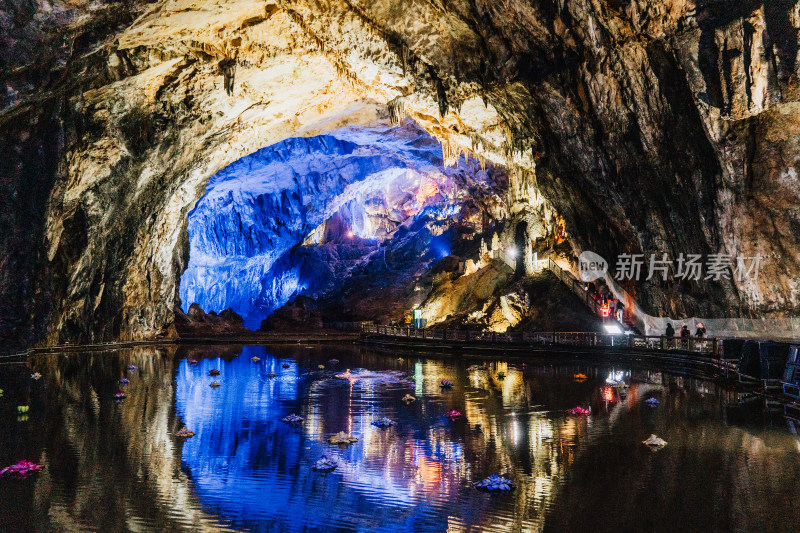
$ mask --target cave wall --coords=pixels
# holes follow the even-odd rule
[[[342,28],[359,21],[392,44],[397,42],[420,78],[435,86],[438,99],[455,107],[474,90],[497,109],[511,131],[505,149],[532,157],[536,172],[521,172],[517,181],[533,180],[565,218],[576,249],[592,249],[612,260],[620,253],[722,254],[766,257],[763,270],[755,283],[727,281],[682,285],[674,280],[661,284],[641,283],[627,287],[649,312],[710,316],[796,313],[798,306],[798,236],[789,229],[796,225],[798,145],[798,36],[800,5],[796,2],[668,1],[594,1],[482,2],[457,0],[444,3],[412,2],[407,9],[394,9],[391,2],[352,3],[325,2],[324,17],[312,16],[313,4],[295,8],[332,47],[348,38]]]
[[[258,2],[250,0],[218,0],[198,6],[189,0],[115,2],[99,5],[81,1],[24,1],[2,6],[4,99],[0,111],[1,153],[9,156],[0,180],[6,189],[1,289],[4,300],[19,303],[4,310],[0,325],[4,338],[49,341],[152,337],[166,330],[178,299],[178,279],[187,262],[186,219],[209,176],[241,156],[284,139],[376,120],[387,101],[391,112],[409,115],[440,141],[446,163],[465,151],[510,168],[511,213],[524,219],[535,188],[563,215],[575,249],[589,248],[611,259],[621,252],[760,254],[768,258],[756,283],[645,284],[626,287],[650,312],[704,315],[797,313],[799,273],[798,248],[798,39],[800,5],[797,1],[685,0],[376,1],[336,0]]]

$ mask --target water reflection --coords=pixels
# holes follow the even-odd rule
[[[384,355],[352,347],[141,348],[117,352],[37,357],[28,367],[0,366],[1,465],[27,458],[45,464],[45,471],[25,481],[0,479],[0,530],[176,530],[191,529],[268,531],[339,530],[382,531],[532,531],[678,529],[783,529],[798,518],[796,483],[800,468],[796,437],[786,427],[796,419],[771,411],[761,403],[707,381],[624,366],[465,361]],[[515,492],[497,497],[476,491],[471,484],[492,473],[505,473],[518,484]],[[322,454],[338,459],[339,467],[329,475],[313,472],[310,467]],[[342,449],[327,443],[327,437],[341,430],[359,437],[359,443]],[[663,436],[670,444],[655,454],[640,444],[651,432]],[[352,381],[335,377],[346,369],[366,368],[371,374]],[[31,405],[28,421],[17,422],[15,406],[24,401]],[[124,402],[113,402],[122,377],[130,378]],[[568,416],[566,410],[577,405],[591,408],[592,416]],[[385,415],[398,423],[385,431],[370,424]],[[184,424],[197,435],[183,442],[174,435]],[[293,411],[305,419],[297,426],[279,420]],[[451,421],[443,414],[453,408],[465,416]],[[407,406],[400,399],[409,392],[419,399]],[[454,381],[452,391],[440,388],[442,378]],[[28,378],[33,370],[43,373],[41,382]],[[658,408],[647,407],[645,399],[658,398]]]

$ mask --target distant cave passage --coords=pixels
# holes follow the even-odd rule
[[[465,199],[464,182],[485,179],[487,173],[476,169],[474,165],[443,169],[441,145],[410,120],[403,125],[394,129],[381,125],[342,128],[326,135],[304,138],[291,138],[242,158],[209,178],[206,192],[188,216],[190,258],[180,283],[180,296],[184,311],[195,301],[207,312],[231,308],[245,318],[245,327],[258,329],[263,319],[301,293],[314,299],[332,290],[355,265],[380,251],[381,243],[426,210],[434,209],[444,216],[457,212],[458,198]]]

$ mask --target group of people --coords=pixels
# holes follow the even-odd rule
[[[598,291],[592,282],[585,284],[585,290],[589,292],[593,299],[609,310],[609,316],[615,319],[623,324],[624,312],[625,307],[622,301],[617,298],[614,298],[611,293],[607,288],[603,287]]]
[[[703,323],[701,321],[697,326],[695,337],[704,337],[706,334],[706,329]],[[684,323],[681,327],[680,332],[680,338],[687,338],[691,336],[690,330],[688,326]],[[665,334],[666,338],[675,338],[675,331],[671,323],[667,323]]]

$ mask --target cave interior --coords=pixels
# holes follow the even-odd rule
[[[590,250],[613,262],[622,254],[763,258],[757,277],[707,276],[688,281],[671,269],[664,278],[623,279],[616,289],[653,328],[666,320],[717,319],[720,332],[754,335],[800,331],[800,186],[797,169],[800,162],[800,8],[798,2],[533,0],[522,2],[344,1],[162,0],[154,1],[23,0],[3,6],[2,59],[5,93],[0,103],[1,204],[0,335],[8,347],[75,342],[162,338],[202,317],[230,310],[251,329],[370,320],[403,322],[410,309],[420,308],[427,323],[501,331],[511,328],[591,327],[583,310],[532,259],[546,255],[575,275],[580,252]]]

